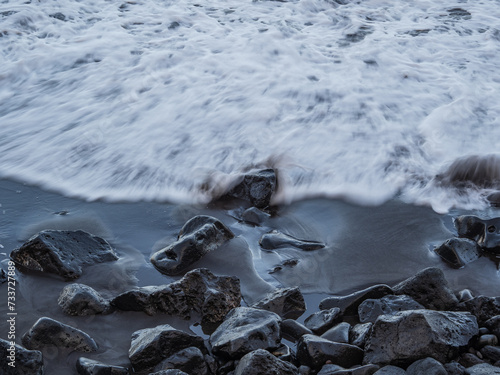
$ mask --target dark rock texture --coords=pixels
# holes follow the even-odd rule
[[[342,318],[339,307],[335,307],[328,310],[322,310],[311,315],[304,320],[304,325],[316,334],[320,335],[324,333],[335,325],[341,321]]]
[[[300,323],[294,320],[290,319],[286,319],[281,322],[281,331],[284,338],[290,341],[294,342],[298,341],[299,338],[305,334],[314,334],[311,330]]]
[[[306,306],[304,298],[298,287],[292,288],[279,288],[269,294],[263,299],[252,305],[252,307],[269,311],[271,311],[279,315],[284,319],[296,319],[302,315],[306,310]]]
[[[104,299],[99,293],[89,286],[82,284],[74,283],[64,287],[58,299],[58,304],[66,314],[76,316],[100,314],[109,312],[110,308],[110,304],[108,300]]]
[[[470,312],[477,317],[479,325],[481,325],[490,319],[500,314],[500,297],[477,296],[472,299],[467,301],[460,305],[461,308],[465,310]]]
[[[355,345],[361,348],[364,348],[367,339],[371,331],[373,324],[371,323],[366,323],[362,324],[357,324],[351,328],[350,332],[350,336],[349,340],[352,345]]]
[[[97,350],[97,345],[93,339],[87,334],[80,330],[47,317],[41,317],[31,328],[31,329],[22,336],[22,342],[25,347],[29,349],[42,349],[46,347],[57,347],[57,348],[83,352],[93,352]]]
[[[500,367],[495,366],[485,363],[481,364],[478,364],[468,368],[465,370],[465,374],[468,375],[500,375]]]
[[[240,305],[241,300],[240,283],[236,277],[216,276],[207,269],[201,269],[191,270],[181,279],[168,285],[144,287],[123,293],[113,299],[111,304],[118,309],[128,311],[143,311],[151,316],[158,313],[180,316],[189,320],[193,313],[201,314],[203,324],[216,324],[221,322],[230,310]]]
[[[478,334],[478,326],[475,317],[468,313],[458,312],[443,312],[428,310],[414,310],[400,312],[393,315],[381,315],[374,324],[365,348],[364,364],[372,363],[382,365],[391,364],[405,366],[417,360],[429,357],[445,363],[457,356],[460,347],[466,346],[471,338]]]
[[[476,260],[482,256],[482,252],[478,244],[472,240],[465,238],[450,238],[434,250],[447,264],[456,269],[460,268]]]
[[[1,267],[0,269],[0,284],[2,284],[6,282],[7,282],[8,279],[7,274]]]
[[[334,342],[345,343],[349,343],[349,337],[351,326],[348,322],[341,322],[328,330],[320,336],[321,337]]]
[[[170,369],[168,370],[162,370],[153,372],[148,374],[149,375],[191,375],[177,369]]]
[[[280,346],[281,335],[280,324],[281,319],[277,314],[263,310],[245,307],[239,307],[232,310],[226,317],[224,321],[215,331],[210,337],[210,343],[214,354],[226,358],[239,358],[252,351],[259,349],[274,349]]]
[[[12,342],[6,340],[0,339],[0,373],[3,375],[44,375],[43,359],[42,354],[39,350],[28,350]]]
[[[263,211],[255,207],[251,207],[247,209],[241,214],[241,220],[249,224],[258,225],[260,225],[272,216],[268,213]]]
[[[391,365],[388,365],[381,368],[373,374],[376,375],[405,375],[406,373],[407,372],[403,369],[399,367]]]
[[[31,238],[19,248],[12,251],[10,256],[20,271],[30,270],[37,271],[59,275],[67,280],[72,280],[81,276],[83,271],[82,267],[88,265],[117,260],[118,257],[108,242],[101,238],[80,230],[72,231],[44,230]]]
[[[356,367],[349,369],[338,369],[333,371],[329,369],[329,366],[336,366],[334,365],[327,365],[323,366],[322,370],[317,375],[373,375],[379,368],[379,366],[369,364],[371,365],[367,365]]]
[[[420,375],[424,374],[429,375],[448,375],[447,371],[441,363],[433,358],[427,358],[416,361],[409,366],[406,371],[407,375]]]
[[[76,363],[76,368],[79,375],[128,375],[129,373],[128,369],[124,367],[118,366],[113,366],[102,363],[88,358],[80,357]]]
[[[288,362],[283,361],[277,358],[264,349],[258,349],[251,352],[242,357],[237,366],[234,372],[234,375],[298,375],[298,370],[295,366]]]
[[[389,315],[399,311],[424,309],[424,307],[420,304],[408,296],[404,295],[395,296],[393,295],[389,295],[378,299],[368,299],[362,302],[359,307],[358,310],[359,319],[361,323],[371,322],[374,323],[379,315]]]
[[[179,233],[177,241],[170,245],[158,251],[151,256],[151,261],[157,270],[166,275],[178,275],[184,273],[190,265],[201,259],[206,254],[214,250],[228,240],[234,237],[234,234],[220,221],[214,217],[201,215],[192,218],[185,224]]]
[[[269,206],[272,196],[277,188],[277,179],[275,171],[272,169],[266,169],[248,173],[241,178],[234,187],[233,187],[227,192],[223,198],[236,198],[248,201],[253,206],[259,208],[265,208]]]
[[[468,238],[476,241],[478,245],[486,251],[496,254],[500,252],[500,218],[496,218],[485,220],[486,219],[481,219],[475,216],[460,216],[455,219],[455,224],[459,236]]]
[[[208,375],[208,368],[204,358],[204,356],[200,349],[196,347],[188,347],[188,348],[181,350],[169,357],[164,360],[159,364],[155,367],[155,371],[165,370],[172,369],[176,369],[181,370],[191,375]]]
[[[326,247],[323,243],[315,241],[298,239],[292,236],[274,230],[269,233],[264,234],[259,241],[261,247],[266,250],[272,250],[285,247],[294,247],[302,250],[309,251],[316,250]]]

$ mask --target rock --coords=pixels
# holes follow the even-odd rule
[[[500,192],[498,191],[491,194],[490,194],[486,197],[492,207],[500,207]]]
[[[309,375],[311,374],[311,370],[310,367],[304,365],[300,365],[298,369],[300,375]]]
[[[111,304],[118,309],[126,311],[143,311],[150,315],[161,314],[176,315],[188,319],[192,316],[193,312],[201,315],[203,324],[219,324],[230,310],[240,305],[241,300],[240,284],[238,278],[225,276],[215,276],[207,269],[194,269],[185,274],[183,278],[168,285],[144,287],[123,293],[113,299]]]
[[[459,360],[459,364],[467,368],[479,364],[485,363],[485,361],[484,361],[474,354],[470,353],[464,353],[460,356]]]
[[[128,369],[124,367],[118,366],[113,366],[102,363],[88,358],[80,357],[76,363],[76,368],[79,375],[128,375],[129,373]]]
[[[279,288],[269,294],[263,299],[251,306],[254,308],[261,309],[274,312],[279,315],[284,319],[296,319],[302,315],[306,310],[306,305],[303,296],[298,287],[292,288]]]
[[[416,361],[409,366],[406,371],[407,375],[419,375],[423,374],[430,375],[448,375],[447,371],[442,364],[433,358],[427,358]]]
[[[131,346],[129,350],[129,357],[135,372],[151,369],[158,364],[181,350],[191,347],[195,347],[204,351],[204,342],[202,338],[176,329],[167,324],[155,327],[139,330],[132,334]]]
[[[342,318],[339,307],[335,307],[328,310],[323,310],[315,313],[306,318],[304,322],[304,325],[316,334],[320,335],[326,332],[330,328],[341,321]]]
[[[485,327],[493,334],[497,336],[497,338],[500,337],[500,315],[496,315],[487,320],[484,324]]]
[[[0,269],[0,284],[2,284],[6,282],[7,282],[8,279],[7,274],[1,267]]]
[[[349,343],[349,335],[351,327],[350,323],[345,322],[341,322],[328,330],[320,336],[323,338],[334,342],[345,343]]]
[[[317,375],[373,375],[379,368],[379,366],[369,364],[371,365],[367,365],[356,367],[349,369],[341,369],[333,370],[333,367],[329,367],[334,365],[325,365]]]
[[[302,250],[309,251],[316,250],[326,247],[323,243],[315,241],[306,240],[298,239],[292,236],[274,230],[263,235],[259,241],[261,248],[268,250],[274,250],[279,248],[288,247],[294,247]]]
[[[350,335],[350,344],[355,345],[361,348],[364,348],[367,339],[371,331],[373,324],[374,323],[366,323],[362,324],[358,324],[351,328]]]
[[[10,341],[0,339],[0,370],[3,375],[43,375],[44,371],[42,353],[37,350],[28,350]]]
[[[406,371],[405,370],[401,368],[396,366],[389,365],[381,368],[373,374],[376,375],[405,375],[406,373]]]
[[[473,299],[474,297],[472,293],[469,289],[464,289],[460,291],[457,295],[459,302],[464,302]]]
[[[295,354],[287,345],[283,344],[278,348],[273,350],[271,354],[277,358],[283,361],[289,362],[293,362],[295,358]]]
[[[478,259],[483,255],[480,247],[475,241],[465,238],[453,238],[446,241],[434,250],[447,264],[456,269],[461,268],[470,263]]]
[[[253,206],[259,208],[265,208],[270,205],[270,201],[277,187],[277,179],[275,171],[272,169],[265,169],[245,174],[247,175],[242,176],[235,186],[230,189],[222,198],[236,198],[248,201]]]
[[[299,362],[316,370],[319,370],[329,359],[334,364],[347,368],[360,364],[363,358],[363,351],[358,347],[353,345],[333,342],[314,335],[303,335],[297,344],[297,358]]]
[[[444,365],[448,375],[464,375],[465,373],[465,367],[464,367],[460,364],[456,362],[451,362]]]
[[[260,225],[272,216],[268,213],[263,211],[255,207],[250,207],[241,214],[241,218],[244,222],[255,225]]]
[[[149,375],[191,375],[177,369],[170,369],[168,370],[163,370],[157,371],[153,373],[149,373]]]
[[[281,375],[298,375],[298,369],[290,363],[281,360],[272,355],[267,351],[262,349],[258,349],[251,352],[242,357],[235,369],[234,375],[268,375],[272,374]]]
[[[500,361],[500,347],[497,346],[487,345],[480,350],[481,355],[482,353],[483,358],[487,358],[494,362]]]
[[[279,347],[281,338],[280,323],[281,319],[278,315],[272,312],[246,307],[237,307],[228,314],[223,322],[210,337],[210,343],[213,354],[226,358],[239,358],[250,352],[259,349],[273,350]]]
[[[457,231],[458,236],[463,238],[467,238],[473,240],[477,242],[484,232],[484,224],[483,220],[478,217],[474,216],[467,215],[463,215],[454,219],[454,224]]]
[[[83,271],[81,267],[93,264],[117,260],[118,258],[113,249],[108,242],[101,238],[80,230],[72,231],[45,230],[32,237],[19,248],[12,251],[10,256],[20,271],[28,270],[37,271],[59,275],[67,280],[72,280],[81,276]]]
[[[319,309],[324,310],[336,307],[340,308],[342,316],[353,316],[358,314],[358,307],[365,299],[376,299],[381,298],[386,295],[394,294],[393,290],[389,286],[381,284],[382,285],[376,285],[363,290],[358,291],[346,296],[341,296],[327,297],[320,302]]]
[[[465,370],[465,374],[468,375],[495,375],[500,374],[500,368],[486,363],[481,363],[483,364],[478,364],[468,368]]]
[[[491,252],[496,254],[500,252],[500,218],[495,218],[486,220],[473,216],[461,216],[455,219],[455,226],[460,237],[465,237],[476,241],[478,245],[486,251]]]
[[[110,305],[109,301],[103,298],[99,293],[89,286],[82,284],[74,283],[64,287],[58,299],[58,304],[66,314],[75,316],[92,315],[110,312]]]
[[[366,344],[363,363],[370,363],[382,365],[390,364],[401,366],[405,366],[420,359],[431,357],[443,363],[448,362],[458,355],[459,348],[466,346],[471,338],[478,334],[478,325],[475,317],[468,313],[458,312],[444,312],[429,310],[410,310],[396,313],[392,315],[383,315],[379,317],[372,327],[371,334]]]
[[[467,301],[460,306],[470,312],[477,317],[479,325],[483,325],[490,319],[500,314],[500,297],[477,296],[472,299]],[[493,329],[492,331],[494,334],[495,332]]]
[[[498,339],[496,335],[492,334],[484,334],[479,337],[478,344],[479,347],[483,347],[489,345],[494,346],[498,344]]]
[[[371,322],[374,323],[379,315],[390,315],[396,312],[400,311],[424,309],[424,307],[420,304],[408,296],[404,295],[395,296],[393,295],[389,295],[378,299],[367,299],[361,303],[358,309],[359,319],[361,323]]]
[[[47,317],[41,317],[31,328],[31,329],[22,336],[22,342],[25,347],[29,349],[35,349],[40,350],[47,347],[56,347],[62,349],[67,349],[72,351],[89,352],[93,352],[97,350],[97,345],[93,339],[87,334],[80,330],[52,319]]]
[[[155,371],[158,371],[172,369],[177,369],[185,372],[191,375],[208,375],[208,368],[203,354],[199,348],[195,347],[188,347],[188,348],[181,350],[167,358],[155,367]]]
[[[313,332],[308,328],[296,321],[291,319],[286,319],[281,322],[281,331],[284,338],[290,341],[295,342],[299,340],[302,335],[306,334],[313,334]]]
[[[162,273],[168,275],[178,275],[184,273],[190,265],[201,259],[204,255],[216,249],[229,239],[234,238],[234,234],[220,221],[213,217],[200,215],[192,218],[185,224],[179,233],[177,241],[170,245],[158,251],[151,256],[151,261],[155,268]]]
[[[405,280],[393,287],[395,295],[407,295],[428,309],[439,310],[452,310],[458,305],[458,301],[456,297],[450,289],[441,269],[432,267],[419,271],[416,275]]]
[[[346,370],[341,366],[340,366],[332,364],[325,364],[318,373],[317,375],[330,375],[335,373],[339,371]]]

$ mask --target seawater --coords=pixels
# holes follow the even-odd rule
[[[360,204],[380,204],[395,196],[412,203],[429,205],[441,213],[455,207],[468,209],[483,208],[494,183],[459,189],[436,178],[460,159],[472,155],[489,158],[498,172],[500,96],[500,4],[498,0],[473,1],[377,0],[355,1],[314,0],[272,1],[199,0],[195,1],[143,0],[113,1],[101,0],[0,0],[0,177],[14,178],[73,196],[89,199],[207,202],[239,173],[250,168],[273,167],[279,170],[280,188],[274,203],[286,203],[313,196],[340,197]]]

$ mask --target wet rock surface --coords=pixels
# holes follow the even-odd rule
[[[453,268],[460,268],[478,259],[482,256],[482,252],[479,246],[475,241],[465,238],[453,238],[446,241],[434,250],[439,256]]]
[[[128,375],[129,373],[128,369],[124,367],[108,365],[101,362],[83,357],[80,357],[76,363],[76,368],[79,375]]]
[[[316,334],[321,335],[336,324],[340,322],[342,318],[341,311],[338,307],[334,307],[334,308],[317,312],[311,315],[304,320],[304,325]]]
[[[325,247],[325,244],[317,241],[299,239],[287,234],[285,234],[275,230],[263,235],[260,240],[259,243],[262,249],[269,250],[273,250],[285,247],[294,247],[302,250],[309,251],[321,249]]]
[[[10,255],[11,259],[16,263],[16,267],[21,271],[30,270],[53,274],[60,276],[67,280],[71,280],[79,278],[82,274],[84,266],[105,262],[117,260],[118,256],[108,242],[101,238],[90,234],[81,230],[73,231],[45,230],[32,237],[19,248],[12,251]]]
[[[242,357],[237,366],[234,372],[234,375],[261,375],[268,374],[291,375],[298,375],[298,369],[291,363],[280,360],[266,350],[258,349],[251,352]]]
[[[253,206],[259,208],[265,208],[269,206],[271,199],[277,188],[277,179],[276,172],[272,169],[265,169],[257,171],[250,172],[241,177],[237,184],[228,191],[222,198],[235,198],[247,201]]]
[[[475,241],[484,250],[496,254],[500,253],[500,218],[484,219],[475,216],[465,215],[457,217],[454,221],[459,237],[464,237]]]
[[[44,375],[43,357],[41,352],[37,350],[29,350],[10,341],[0,339],[0,373],[7,375]]]
[[[304,298],[299,288],[279,288],[269,294],[263,299],[252,305],[253,308],[261,309],[274,312],[284,319],[296,319],[302,315],[306,310],[306,306]]]
[[[110,312],[110,305],[109,301],[105,299],[96,291],[87,285],[74,283],[76,284],[71,284],[64,287],[57,302],[61,308],[66,314],[75,316],[92,315]]]
[[[302,336],[306,334],[313,334],[313,332],[302,324],[292,319],[286,319],[281,322],[281,330],[283,337],[290,341],[295,342]]]
[[[358,309],[359,318],[361,323],[365,323],[370,322],[374,323],[379,315],[390,315],[399,311],[424,309],[424,307],[420,304],[408,296],[404,295],[395,296],[393,295],[389,295],[378,299],[367,299],[361,303]]]
[[[209,372],[204,356],[202,352],[199,348],[195,347],[188,347],[188,348],[181,350],[167,358],[155,367],[155,371],[167,370],[172,369],[177,369],[185,372],[191,375],[205,375],[209,374]]]

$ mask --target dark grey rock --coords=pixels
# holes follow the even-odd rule
[[[472,367],[473,366],[479,364],[485,363],[485,361],[479,358],[479,357],[472,353],[464,353],[462,354],[461,354],[459,359],[459,363],[466,368]]]
[[[191,375],[177,369],[170,369],[168,370],[164,370],[156,371],[152,373],[147,374],[149,375]]]
[[[370,364],[365,366],[354,367],[350,369],[339,369],[332,372],[333,368],[329,367],[333,365],[327,365],[323,366],[322,370],[317,375],[373,375],[379,368],[379,366]]]
[[[478,346],[481,347],[488,346],[486,345],[494,346],[498,344],[498,339],[496,335],[492,334],[483,334],[485,335],[481,335],[478,340]]]
[[[295,354],[291,349],[290,347],[284,344],[280,344],[282,345],[278,348],[273,350],[272,353],[275,357],[281,360],[289,362],[293,362],[295,358]]]
[[[457,362],[451,362],[444,365],[444,366],[448,374],[449,375],[464,375],[465,373],[465,367],[460,364]]]
[[[214,217],[201,215],[188,220],[179,233],[177,241],[170,245],[154,253],[151,257],[151,261],[155,268],[162,273],[168,275],[178,275],[184,273],[190,265],[201,259],[206,254],[214,250],[228,240],[234,237],[234,234],[220,221]]]
[[[485,363],[481,363],[483,364],[478,364],[468,368],[466,368],[465,373],[467,375],[499,375],[500,373],[500,367],[498,367]]]
[[[47,317],[41,317],[22,337],[22,342],[25,347],[29,349],[35,349],[39,350],[48,347],[57,347],[57,348],[83,352],[93,352],[97,350],[97,345],[93,339],[87,334],[80,330],[52,319]]]
[[[239,358],[252,351],[259,349],[274,349],[280,346],[281,335],[280,326],[281,318],[276,314],[272,312],[246,307],[238,307],[229,312],[224,321],[215,331],[210,337],[210,343],[214,354],[226,358]]]
[[[132,334],[131,346],[129,350],[129,357],[135,372],[151,369],[167,358],[184,349],[191,347],[195,347],[204,351],[204,342],[202,338],[176,329],[167,324],[152,328],[144,329],[137,331]]]
[[[281,322],[281,331],[284,338],[290,341],[294,342],[298,341],[299,338],[305,334],[314,334],[311,330],[300,323],[294,320],[290,319],[286,319]]]
[[[56,13],[48,15],[53,18],[57,19],[61,21],[66,21],[66,16],[62,13],[58,12]]]
[[[388,295],[378,299],[367,299],[361,303],[358,309],[360,323],[375,322],[379,315],[389,315],[399,311],[413,310],[424,309],[424,307],[409,296],[403,295],[396,296],[392,295]]]
[[[474,241],[466,238],[451,238],[433,250],[450,266],[457,269],[461,268],[470,263],[478,259],[482,256],[482,251],[478,244]]]
[[[262,349],[258,349],[251,352],[242,357],[235,369],[234,375],[269,375],[273,374],[278,375],[298,375],[298,369],[290,363],[279,359],[272,355],[267,351]]]
[[[327,297],[320,302],[319,308],[322,310],[327,310],[336,307],[340,308],[342,316],[354,316],[358,314],[358,307],[365,299],[376,299],[381,298],[386,295],[394,294],[393,290],[389,286],[381,284],[382,285],[376,285],[363,290],[361,290],[345,296],[341,296]]]
[[[259,208],[265,208],[270,205],[270,201],[277,187],[277,179],[275,171],[272,169],[266,169],[248,173],[240,178],[236,183],[223,197],[236,198],[248,201],[253,206]]]
[[[474,297],[472,293],[469,289],[464,289],[459,292],[458,293],[457,295],[459,302],[464,302],[470,300]]]
[[[467,301],[459,306],[465,310],[470,312],[477,317],[479,325],[483,325],[490,319],[500,314],[500,297],[477,296],[472,299]],[[491,332],[495,334],[494,330]]]
[[[300,375],[310,375],[312,372],[311,368],[307,366],[303,365],[300,365],[298,369]]]
[[[80,230],[72,231],[44,230],[31,238],[19,248],[12,251],[10,256],[20,271],[33,270],[58,275],[67,280],[75,279],[81,276],[83,271],[82,267],[93,264],[117,260],[118,257],[108,242],[101,238]]]
[[[484,322],[484,326],[493,334],[497,336],[497,338],[500,337],[500,315],[496,315]]]
[[[79,375],[128,375],[129,373],[128,369],[124,367],[118,366],[113,366],[102,363],[98,361],[82,357],[80,357],[76,363],[76,368]]]
[[[365,347],[365,354],[363,362],[367,364],[371,363],[382,365],[391,364],[401,366],[406,366],[420,359],[431,357],[443,363],[448,362],[458,355],[459,348],[467,345],[470,339],[478,334],[478,326],[475,317],[468,313],[460,312],[444,312],[429,310],[410,310],[396,313],[392,315],[381,315],[374,324],[369,338]]]
[[[6,282],[7,282],[8,279],[7,274],[1,267],[0,269],[0,284],[2,284]]]
[[[268,213],[263,211],[255,207],[250,207],[241,214],[241,218],[244,222],[255,225],[260,225],[272,216]]]
[[[399,367],[391,365],[388,365],[381,368],[373,374],[376,375],[405,375],[406,373],[407,372],[403,369]]]
[[[344,370],[345,369],[341,366],[332,364],[325,364],[318,373],[317,375],[330,375],[335,373],[338,371]]]
[[[58,299],[58,304],[66,314],[75,316],[92,315],[110,312],[110,305],[109,301],[103,298],[99,293],[89,286],[82,284],[74,283],[64,287]]]
[[[320,335],[327,331],[327,330],[335,325],[340,322],[342,318],[340,310],[337,306],[333,308],[328,310],[322,310],[318,312],[314,313],[305,319],[304,325],[311,330],[316,334]]]
[[[457,231],[458,236],[463,238],[467,238],[473,240],[477,242],[484,232],[484,224],[483,220],[478,217],[469,215],[462,215],[454,219],[454,224]]]
[[[427,358],[416,361],[409,366],[406,371],[407,375],[420,375],[424,374],[429,375],[448,375],[447,371],[442,364],[433,358]]]
[[[416,275],[405,280],[393,287],[395,295],[408,295],[426,308],[436,310],[453,310],[458,305],[458,301],[456,297],[449,287],[442,270],[438,268],[433,267],[419,271]]]
[[[274,230],[269,233],[264,234],[260,239],[259,243],[262,249],[269,250],[273,250],[285,247],[294,247],[302,250],[309,251],[316,250],[326,247],[323,243],[317,241],[305,240],[299,239],[289,235]]]
[[[28,350],[10,341],[0,339],[0,372],[4,375],[44,375],[43,359],[42,354],[39,350]]]
[[[333,342],[314,335],[303,335],[297,344],[297,358],[299,362],[316,370],[319,370],[329,359],[334,364],[347,368],[360,364],[363,357],[363,351],[358,347],[353,345]]]
[[[500,218],[495,218],[486,220],[473,216],[461,216],[455,219],[455,224],[459,236],[469,238],[477,242],[480,247],[487,251],[495,254],[500,252]]]
[[[480,327],[479,330],[479,334],[481,335],[485,335],[490,334],[490,333],[489,329],[483,326],[484,327]]]
[[[483,358],[487,358],[494,362],[500,361],[500,347],[497,346],[487,345],[480,350],[481,355],[482,353]]]
[[[350,335],[350,344],[355,345],[361,348],[364,348],[367,339],[371,331],[373,324],[374,323],[365,323],[361,324],[357,324],[351,328]]]
[[[181,350],[167,358],[155,367],[155,371],[158,371],[172,369],[176,369],[181,370],[191,375],[205,375],[209,374],[207,365],[205,361],[204,355],[199,348],[195,347],[188,347],[188,348]]]
[[[219,324],[231,309],[240,305],[241,299],[240,283],[236,277],[216,276],[207,269],[194,269],[185,274],[183,278],[168,285],[144,287],[123,293],[113,299],[111,303],[115,308],[126,311],[143,311],[149,315],[162,314],[176,315],[188,319],[195,313],[202,315],[202,324]]]
[[[350,323],[345,322],[341,322],[328,330],[320,336],[323,338],[334,342],[345,343],[349,343],[349,335],[351,327]]]
[[[306,310],[306,305],[303,296],[298,287],[291,288],[280,288],[270,293],[264,298],[253,305],[252,307],[269,311],[271,311],[279,315],[284,319],[296,319],[302,315]]]

